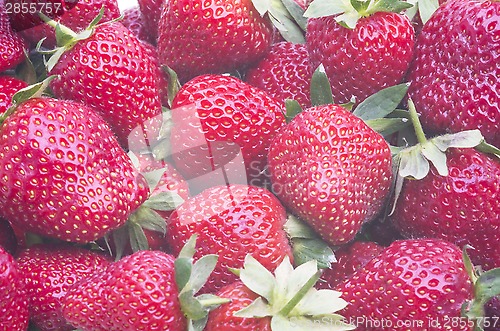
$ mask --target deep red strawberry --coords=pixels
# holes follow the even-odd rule
[[[175,278],[174,267],[175,258],[165,253],[157,251],[141,251],[124,258],[110,265],[107,269],[81,281],[70,288],[64,299],[64,316],[74,327],[86,330],[126,331],[146,329],[151,330],[186,330],[186,320],[181,310]]]
[[[272,32],[272,25],[257,12],[250,0],[209,1],[201,0],[172,0],[165,3],[159,22],[158,37],[158,50],[161,63],[167,65],[177,72],[182,83],[200,74],[229,72],[254,62],[267,53],[271,44]]]
[[[56,36],[53,28],[42,21],[38,14],[40,12],[75,31],[79,32],[87,27],[98,14],[102,7],[106,8],[101,22],[109,21],[120,17],[120,13],[117,0],[80,0],[76,1],[68,0],[47,0],[42,3],[37,0],[22,0],[23,8],[29,8],[35,4],[38,10],[36,12],[23,10],[12,11],[11,16],[11,21],[15,30],[19,31],[23,37],[33,45],[36,45],[42,38],[46,38],[43,46],[51,48],[56,45]],[[6,0],[6,3],[10,3],[15,4],[19,0]]]
[[[158,27],[164,3],[168,1],[165,0],[138,0],[138,4],[141,12],[144,19],[144,23],[145,31],[149,36],[152,41],[152,44],[156,44],[158,36]]]
[[[377,257],[368,262],[363,268],[354,273],[352,277],[340,284],[336,289],[343,292],[343,298],[350,303],[341,313],[349,320],[356,320],[356,330],[398,330],[402,324],[405,330],[411,331],[430,330],[471,330],[467,323],[455,323],[452,328],[448,325],[452,319],[466,321],[461,315],[461,305],[473,296],[472,283],[462,261],[462,252],[454,245],[446,241],[429,239],[395,241]]]
[[[0,129],[0,213],[14,225],[24,230],[69,241],[88,242],[95,240],[111,230],[124,224],[128,217],[146,198],[149,192],[108,126],[93,110],[79,103],[48,98],[36,98],[21,103],[13,114],[7,118]]]
[[[485,313],[486,311],[485,318],[485,323],[487,323],[487,325],[485,325],[485,331],[500,331],[500,296],[495,296],[497,297],[492,298],[485,307]]]
[[[91,29],[92,33],[87,39],[79,40],[73,47],[71,43],[65,45],[66,50],[54,66],[49,65],[49,74],[59,76],[51,82],[51,87],[57,98],[76,100],[94,108],[109,124],[122,146],[128,146],[129,133],[135,128],[144,124],[146,120],[161,114],[161,105],[159,97],[157,75],[157,68],[152,61],[144,45],[126,28],[119,21],[95,26]]]
[[[310,6],[305,15],[312,17],[308,22],[306,38],[312,68],[316,69],[322,63],[331,84],[334,100],[338,103],[350,102],[353,97],[359,102],[378,91],[390,86],[400,83],[403,79],[413,55],[414,39],[414,30],[408,17],[396,12],[407,7],[407,3],[395,0],[391,2],[392,10],[376,11],[378,1],[366,1],[362,3],[369,8],[362,7],[356,10],[351,5],[337,13],[342,15],[323,16],[314,12],[315,4],[324,0],[316,0]],[[359,17],[358,21],[352,21],[353,17]]]
[[[203,75],[192,80],[184,85],[173,100],[171,142],[174,162],[179,172],[194,186],[198,186],[191,192],[198,192],[204,188],[231,183],[250,183],[250,185],[260,185],[266,163],[266,157],[269,145],[276,133],[285,123],[281,103],[262,91],[233,77],[218,75]]]
[[[311,107],[310,96],[310,84],[312,73],[309,63],[309,54],[305,45],[288,42],[282,42],[273,45],[268,54],[259,62],[253,67],[248,70],[245,80],[250,84],[268,92],[275,99],[284,101],[288,99],[296,100],[304,108]]]
[[[389,191],[392,174],[391,165],[391,154],[387,143],[382,136],[366,125],[362,120],[338,105],[324,105],[307,109],[299,114],[279,132],[271,144],[268,159],[273,191],[290,211],[311,225],[316,232],[326,241],[332,245],[337,245],[351,241],[364,223],[370,221],[379,213]]]
[[[24,52],[27,47],[25,41],[16,33],[12,30],[7,12],[3,2],[0,2],[0,73],[8,69],[13,68],[25,59]]]
[[[189,199],[175,210],[168,221],[168,239],[169,245],[176,254],[193,234],[198,234],[198,250],[195,259],[207,254],[219,254],[219,260],[216,268],[205,286],[205,292],[212,292],[236,280],[236,276],[226,268],[242,268],[246,254],[250,254],[269,270],[274,270],[285,256],[292,256],[291,248],[286,234],[283,228],[286,218],[285,210],[278,200],[267,190],[257,187],[242,185],[212,187]]]
[[[0,246],[0,291],[2,298],[0,301],[0,330],[25,331],[28,327],[29,316],[27,297],[24,286],[22,275],[18,268],[17,264],[13,257]]]
[[[11,106],[12,102],[12,98],[17,91],[28,86],[28,84],[23,81],[13,77],[9,76],[0,76],[0,115],[7,111],[7,109]]]
[[[105,268],[110,262],[102,255],[80,248],[61,245],[36,245],[20,252],[17,258],[18,268],[22,272],[28,297],[30,316],[31,321],[42,331],[69,331],[75,329],[64,320],[62,301],[68,290],[79,281]]]
[[[453,0],[441,5],[424,27],[417,40],[415,55],[410,71],[409,78],[411,82],[409,93],[421,115],[422,124],[429,134],[460,131],[479,128],[487,141],[500,147],[500,81],[497,79],[500,75],[497,58],[500,51],[500,25],[497,20],[500,15],[500,2],[480,0],[457,1]]]
[[[131,31],[139,40],[153,44],[157,41],[152,34],[147,30],[146,26],[147,22],[143,14],[138,6],[132,7],[123,11],[123,18],[120,22]]]
[[[500,256],[491,252],[500,251],[500,206],[497,202],[500,198],[500,162],[492,157],[470,148],[471,149],[450,149],[447,153],[447,163],[450,173],[446,176],[442,176],[432,166],[429,174],[424,178],[419,180],[406,180],[397,202],[395,211],[391,218],[393,222],[406,237],[425,237],[440,238],[453,242],[461,247],[466,244],[472,245],[475,249],[468,252],[474,263],[482,265],[485,270],[500,266]]]
[[[316,288],[323,289],[333,289],[341,282],[351,277],[356,271],[360,269],[383,251],[384,247],[381,246],[373,242],[360,241],[356,241],[352,243],[341,247],[335,251],[335,255],[337,262],[333,263],[329,269],[324,269],[321,279],[316,285]]]

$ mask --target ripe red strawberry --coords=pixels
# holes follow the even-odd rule
[[[489,143],[500,147],[500,82],[497,78],[500,74],[497,58],[500,47],[498,18],[500,14],[500,2],[480,0],[457,1],[453,0],[439,7],[423,29],[418,39],[414,59],[408,76],[411,83],[409,93],[421,115],[421,121],[424,128],[430,134],[461,131],[478,128]]]
[[[0,301],[0,330],[24,331],[27,330],[29,318],[27,298],[24,286],[22,275],[18,268],[17,264],[13,257],[0,246],[0,291],[2,298]]]
[[[312,17],[308,22],[306,38],[312,68],[316,69],[319,65],[323,64],[331,85],[334,99],[336,103],[347,103],[354,97],[358,103],[378,91],[384,88],[398,84],[403,80],[413,55],[414,39],[414,30],[408,17],[397,12],[407,7],[407,3],[396,0],[390,1],[392,8],[395,12],[381,11],[376,11],[378,0],[371,0],[363,3],[370,8],[361,7],[357,11],[351,5],[336,13],[341,15],[326,16],[315,14],[315,5],[326,1],[322,0],[315,0],[304,15]],[[359,18],[356,23],[353,17]]]
[[[360,269],[370,261],[381,253],[385,248],[373,242],[360,241],[356,241],[348,245],[342,246],[337,250],[335,251],[335,255],[337,262],[332,264],[329,269],[324,269],[321,279],[317,284],[315,288],[322,289],[333,289],[341,282],[351,277],[356,271]]]
[[[250,185],[259,185],[262,179],[266,163],[266,157],[269,145],[276,133],[285,123],[281,103],[262,91],[233,77],[218,75],[202,75],[183,85],[173,100],[171,142],[174,162],[180,173],[194,186],[198,186],[198,190],[193,189],[192,193],[211,186],[232,183],[250,183]],[[197,182],[191,180],[200,176]]]
[[[362,120],[338,105],[325,105],[310,108],[300,113],[277,134],[269,149],[268,161],[273,191],[290,211],[305,221],[326,241],[332,245],[338,245],[351,241],[364,223],[373,219],[379,212],[389,191],[392,174],[391,163],[391,154],[387,143],[382,136],[366,125]]]
[[[488,325],[485,325],[485,331],[500,331],[500,296],[495,296],[497,297],[492,298],[485,307],[485,311],[486,313],[485,315]]]
[[[482,265],[485,270],[500,267],[500,256],[491,252],[500,251],[500,206],[498,202],[500,198],[500,162],[494,158],[470,148],[450,149],[447,153],[448,176],[441,176],[433,166],[425,178],[418,180],[406,180],[398,199],[394,213],[391,218],[396,227],[407,237],[441,238],[453,242],[461,247],[468,244],[476,248],[468,252],[474,263]]]
[[[9,19],[3,1],[0,4],[0,73],[8,69],[14,68],[25,59],[24,52],[27,47],[23,39],[16,33],[12,30]]]
[[[271,44],[272,32],[272,26],[269,21],[261,16],[254,7],[250,0],[237,1],[233,0],[224,1],[204,0],[173,0],[165,2],[160,18],[158,32],[158,50],[161,63],[167,65],[177,72],[182,83],[198,75],[209,73],[220,73],[229,72],[246,66],[254,62],[267,53]]]
[[[127,156],[106,124],[93,110],[79,103],[48,98],[36,98],[21,103],[13,114],[7,118],[0,129],[0,214],[17,227],[43,235],[62,239],[67,241],[88,242],[95,240],[111,230],[124,224],[128,217],[146,198],[149,192]]]
[[[0,247],[1,247],[6,251],[11,254],[11,255],[15,253],[17,248],[17,239],[15,233],[13,229],[8,221],[2,218],[0,218]]]
[[[307,108],[311,106],[310,95],[310,84],[312,73],[309,63],[309,54],[305,45],[288,42],[282,42],[273,45],[268,54],[259,62],[253,67],[248,70],[245,79],[247,83],[266,91],[275,99],[284,101],[288,99],[296,100],[303,108]]]
[[[152,44],[153,44],[157,41],[146,27],[147,21],[144,16],[139,7],[140,6],[135,6],[137,7],[132,7],[127,9],[123,11],[123,18],[120,22],[131,31],[139,40]]]
[[[462,261],[462,252],[454,245],[445,241],[432,239],[426,240],[399,240],[392,244],[377,257],[368,262],[363,268],[354,273],[352,277],[340,284],[336,289],[343,292],[343,298],[350,303],[341,313],[349,320],[356,321],[357,330],[396,330],[402,328],[409,331],[434,330],[472,330],[467,324],[457,323],[450,329],[450,321],[461,319],[461,305],[473,296],[472,283]]]
[[[28,296],[30,316],[31,321],[42,331],[53,331],[74,330],[72,326],[68,324],[64,318],[62,301],[68,290],[79,281],[105,268],[110,263],[104,256],[81,248],[61,245],[36,245],[20,252],[17,258],[18,268],[22,272]]]
[[[234,283],[227,285],[218,291],[217,294],[220,297],[231,299],[231,303],[223,305],[213,311],[209,315],[209,320],[205,329],[205,331],[227,331],[231,330],[252,331],[271,331],[270,317],[258,318],[243,318],[234,316],[234,313],[250,305],[253,301],[259,297],[256,293],[253,292],[240,281],[233,282]]]
[[[108,268],[89,277],[71,287],[64,299],[64,316],[74,327],[86,330],[128,331],[135,330],[186,330],[186,320],[182,312],[178,296],[179,292],[176,283],[174,269],[174,257],[160,251],[141,251],[124,258],[108,266]]]
[[[73,47],[71,43],[65,45],[66,50],[54,66],[49,65],[49,74],[59,76],[51,82],[51,87],[56,97],[63,99],[70,99],[82,102],[94,108],[109,124],[122,146],[127,146],[130,132],[135,128],[144,124],[147,119],[153,118],[161,113],[161,105],[158,92],[157,69],[144,46],[132,33],[119,22],[114,22],[95,26],[90,37],[78,41]]]
[[[198,250],[194,258],[198,259],[205,254],[219,254],[219,260],[215,269],[204,288],[206,292],[212,292],[236,280],[236,276],[226,268],[242,268],[246,254],[250,254],[269,270],[274,270],[285,256],[293,256],[286,233],[283,229],[286,218],[285,210],[278,200],[267,189],[243,185],[232,185],[212,187],[189,199],[175,210],[168,221],[168,242],[174,253],[178,252],[193,234],[197,234],[198,244]]]
[[[141,12],[144,19],[145,32],[151,37],[148,37],[152,40],[152,44],[156,44],[158,36],[158,27],[164,3],[168,1],[165,0],[138,0],[138,4]]]
[[[12,98],[17,91],[28,86],[28,84],[23,81],[13,77],[7,76],[0,76],[0,115],[4,113],[11,106]]]
[[[42,38],[46,38],[43,46],[51,48],[56,45],[56,38],[54,28],[43,22],[38,15],[39,10],[47,16],[77,32],[83,31],[99,13],[102,7],[106,8],[101,22],[106,22],[120,17],[120,13],[117,0],[80,0],[76,1],[66,0],[50,0],[44,1],[44,6],[37,0],[23,0],[22,3],[25,4],[25,8],[30,8],[30,4],[36,4],[38,10],[35,14],[31,11],[12,11],[11,15],[11,19],[14,29],[20,32],[23,37],[33,45],[36,45]],[[19,2],[16,0],[6,0],[6,2],[14,3]]]

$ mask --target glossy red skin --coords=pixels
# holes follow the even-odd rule
[[[16,33],[12,30],[9,19],[3,1],[0,5],[0,73],[15,67],[25,59],[24,52],[27,48],[25,41]]]
[[[0,76],[0,114],[4,113],[12,104],[12,98],[16,92],[23,88],[29,86],[26,82],[10,76]]]
[[[156,77],[157,69],[143,45],[132,33],[119,22],[115,22],[98,26],[93,35],[87,39],[79,42],[70,50],[65,52],[50,74],[60,76],[53,80],[50,85],[57,98],[76,100],[94,108],[107,122],[117,137],[122,146],[129,146],[128,138],[133,129],[144,124],[146,120],[161,114],[161,106]]]
[[[66,322],[62,313],[63,308],[62,303],[63,297],[71,287],[79,281],[103,269],[111,262],[102,255],[83,249],[71,246],[55,245],[36,245],[20,252],[17,258],[19,270],[23,273],[29,300],[30,320],[42,331],[69,331],[75,329]]]
[[[167,65],[176,71],[181,82],[185,82],[198,75],[210,73],[220,73],[229,72],[246,66],[258,60],[268,52],[272,39],[272,24],[257,12],[250,0],[229,0],[225,1],[203,0],[169,0],[164,5],[159,23],[158,48],[161,63]]]
[[[351,304],[339,313],[347,319],[362,321],[370,320],[379,322],[378,327],[368,322],[356,323],[356,330],[365,331],[376,331],[399,330],[396,326],[400,323],[420,323],[403,329],[409,331],[473,330],[470,328],[457,325],[450,329],[452,319],[458,319],[461,315],[461,306],[464,301],[472,298],[473,294],[472,284],[463,264],[461,250],[450,242],[432,239],[428,240],[418,239],[397,241],[392,244],[377,257],[373,259],[352,275],[352,277],[337,286],[337,290],[343,293],[341,297]],[[431,323],[440,322],[441,327]],[[381,326],[381,321],[385,321],[385,327]]]
[[[244,318],[233,316],[234,313],[246,307],[259,297],[259,296],[250,290],[239,280],[220,289],[216,294],[219,297],[231,299],[231,302],[222,305],[210,312],[206,326],[204,330],[207,331],[271,331],[270,317],[258,318]]]
[[[120,13],[117,0],[80,0],[71,2],[67,0],[45,0],[45,8],[56,9],[55,6],[50,7],[50,4],[65,2],[65,10],[58,16],[51,15],[46,9],[45,14],[76,32],[79,32],[86,28],[99,13],[102,7],[105,6],[105,11],[100,22],[107,22],[113,19],[120,17]],[[56,47],[55,29],[47,24],[42,23],[37,15],[18,13],[11,14],[11,20],[15,29],[20,31],[21,35],[34,47],[41,39],[46,37],[43,43],[43,46],[50,49]],[[27,4],[36,3],[40,6],[40,0],[23,0],[22,2]],[[11,2],[15,2],[18,0],[6,0]]]
[[[155,69],[155,73],[160,100],[162,105],[170,109],[169,100],[169,94],[168,90],[169,90],[168,84],[170,79],[168,75],[162,68],[160,64],[156,47],[150,44],[146,43],[142,46],[144,46],[145,50],[149,55]]]
[[[27,297],[21,272],[19,270],[15,259],[0,246],[0,293],[2,294],[2,298],[0,301],[0,330],[25,331],[28,327],[29,317]]]
[[[489,324],[487,327],[485,324],[485,331],[500,331],[500,296],[497,295],[497,296],[491,299],[485,306],[485,318],[486,316],[485,322],[488,322]]]
[[[350,102],[352,97],[359,103],[369,96],[384,88],[398,84],[402,81],[406,73],[413,54],[414,40],[414,30],[407,16],[401,14],[380,12],[359,20],[355,29],[349,29],[338,24],[332,16],[310,19],[307,26],[306,43],[310,53],[310,60],[313,71],[322,63],[323,64],[332,87],[333,97],[336,103],[343,103]]]
[[[156,42],[156,40],[149,32],[146,27],[146,20],[144,16],[139,7],[140,6],[136,6],[124,10],[122,14],[124,18],[120,22],[132,32],[139,40],[152,44]]]
[[[124,224],[128,217],[148,196],[148,189],[132,165],[130,160],[105,122],[91,109],[79,103],[48,98],[37,98],[26,101],[19,106],[14,114],[7,118],[0,130],[0,214],[21,230],[37,233],[43,236],[55,237],[66,241],[89,242],[101,237],[107,232]]]
[[[329,269],[324,269],[321,278],[316,284],[316,288],[321,289],[330,289],[334,290],[339,283],[349,278],[359,269],[360,269],[384,250],[384,247],[372,242],[360,241],[356,241],[348,245],[342,246],[334,252],[337,262],[333,263]]]
[[[301,44],[294,44],[290,42],[280,42],[272,46],[269,53],[259,62],[248,70],[245,79],[247,83],[266,91],[273,97],[284,102],[287,99],[297,100],[303,108],[307,108],[311,106],[310,95],[310,84],[312,73],[309,63],[309,54],[305,45]]]
[[[379,213],[389,191],[392,174],[391,163],[391,154],[387,143],[382,136],[371,129],[360,119],[338,105],[326,105],[310,108],[300,113],[277,134],[269,149],[268,161],[272,184],[272,189],[285,206],[293,213],[311,225],[322,238],[333,246],[351,242],[364,223],[373,219]]]
[[[72,325],[83,330],[110,331],[145,330],[157,331],[162,330],[187,330],[186,320],[180,308],[174,270],[174,257],[165,253],[157,251],[139,251],[112,264],[105,270],[81,281],[71,288],[65,298],[64,307],[64,316]]]
[[[281,103],[264,92],[236,78],[219,75],[203,75],[192,80],[184,85],[173,100],[171,141],[174,163],[181,174],[194,186],[199,187],[198,192],[211,186],[222,185],[225,178],[219,174],[222,167],[228,173],[229,183],[257,185],[261,183],[261,172],[265,169],[267,152],[271,141],[285,122]],[[203,175],[196,184],[193,179]],[[237,157],[240,152],[243,159]]]
[[[461,247],[466,244],[472,245],[476,249],[468,251],[474,263],[482,265],[485,270],[500,266],[500,255],[492,252],[500,252],[500,206],[498,202],[500,198],[500,162],[492,157],[472,149],[450,149],[447,153],[447,162],[449,169],[449,175],[445,177],[439,175],[433,166],[430,172],[423,180],[409,180],[405,181],[394,212],[391,218],[393,222],[403,235],[410,237],[417,237],[440,238],[453,242]]]
[[[215,254],[219,255],[217,266],[204,287],[205,292],[213,292],[237,280],[236,276],[226,268],[242,268],[244,263],[245,255],[250,254],[269,270],[274,270],[285,256],[293,257],[286,233],[283,229],[286,218],[286,213],[284,208],[276,198],[268,191],[262,188],[243,185],[232,185],[230,186],[219,186],[208,189],[188,200],[174,211],[167,223],[168,243],[176,256],[184,245],[193,234],[198,234],[196,259],[208,254]]]
[[[158,27],[162,11],[163,5],[168,0],[137,0],[138,4],[144,18],[145,32],[150,36],[148,37],[152,40],[152,44],[156,44],[158,36]]]
[[[438,9],[422,30],[417,41],[415,55],[409,74],[410,85],[409,94],[416,106],[424,129],[430,134],[448,132],[456,132],[479,128],[488,142],[496,146],[500,145],[500,78],[500,68],[498,64],[498,54],[500,50],[500,25],[497,20],[500,13],[500,2],[476,0],[468,1],[453,1],[447,2]]]

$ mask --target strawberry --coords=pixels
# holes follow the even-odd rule
[[[81,248],[61,245],[36,245],[21,251],[17,258],[18,268],[23,274],[29,301],[30,320],[42,331],[74,330],[65,320],[62,313],[63,309],[62,300],[67,292],[74,284],[83,279],[106,267],[110,263],[104,256]]]
[[[159,251],[140,251],[111,264],[107,268],[76,284],[70,288],[64,299],[64,316],[75,327],[86,330],[130,331],[137,330],[188,330],[194,330],[193,326],[197,324],[199,330],[203,330],[203,320],[211,309],[229,300],[213,296],[207,297],[194,297],[215,265],[217,256],[206,256],[192,265],[192,257],[194,253],[195,240],[190,240],[177,259],[170,255]]]
[[[43,38],[47,38],[44,42],[44,46],[51,48],[57,44],[56,35],[53,28],[42,21],[38,14],[40,12],[60,23],[77,32],[83,31],[99,13],[103,6],[105,9],[102,20],[103,23],[120,17],[120,13],[117,0],[80,0],[76,1],[66,0],[48,0],[44,1],[44,6],[37,0],[22,0],[22,3],[29,9],[31,4],[36,4],[38,10],[35,14],[31,11],[13,11],[11,14],[11,19],[14,29],[20,32],[23,37],[33,45],[35,45]],[[6,0],[6,2],[16,3],[19,0]]]
[[[27,298],[24,286],[22,275],[18,268],[17,264],[13,257],[0,246],[0,291],[2,298],[0,301],[0,330],[24,331],[27,330],[29,318]]]
[[[17,247],[17,239],[15,233],[13,229],[8,221],[2,218],[0,218],[0,247],[1,247],[6,251],[11,254],[15,254]]]
[[[267,53],[271,44],[272,32],[272,26],[269,21],[261,16],[254,7],[250,0],[237,1],[233,0],[224,1],[204,0],[171,0],[165,2],[159,22],[158,35],[158,50],[161,63],[167,65],[177,72],[182,83],[198,75],[210,73],[224,73],[246,66],[254,62]]]
[[[152,42],[152,44],[156,44],[158,36],[158,27],[164,3],[168,1],[165,0],[138,0],[138,4],[141,12],[144,19],[144,28],[145,32],[149,37]]]
[[[199,251],[195,254],[195,259],[207,254],[219,254],[219,260],[214,272],[205,286],[205,292],[212,292],[236,280],[236,276],[230,272],[228,268],[242,268],[246,254],[250,254],[269,270],[274,270],[285,256],[292,256],[291,248],[286,234],[283,228],[286,218],[285,210],[278,200],[267,189],[243,185],[229,185],[212,187],[189,199],[177,208],[172,214],[167,222],[168,242],[174,253],[178,252],[181,248],[193,234],[197,234]]]
[[[59,75],[50,83],[55,96],[59,98],[76,100],[94,108],[109,124],[122,146],[128,146],[129,135],[134,128],[141,126],[147,120],[161,114],[161,106],[158,89],[158,69],[151,60],[148,52],[140,41],[127,29],[119,22],[110,22],[100,25],[93,25],[83,32],[84,36],[79,35],[65,29],[66,36],[71,40],[60,47],[48,62],[49,75]]]
[[[139,40],[152,44],[155,42],[155,39],[151,33],[147,30],[146,26],[147,22],[139,7],[132,7],[127,9],[123,11],[123,18],[120,22],[131,31]]]
[[[12,98],[17,91],[28,86],[28,84],[23,81],[13,77],[9,76],[0,76],[0,115],[6,112],[8,108],[12,105]]]
[[[485,307],[486,315],[485,313],[486,321],[487,325],[485,325],[485,331],[500,331],[500,296],[497,295],[497,296],[491,299]]]
[[[79,103],[48,98],[34,98],[19,104],[14,113],[6,119],[0,129],[0,214],[17,227],[43,235],[68,241],[87,242],[95,240],[111,230],[124,224],[128,217],[146,198],[149,192],[127,156],[106,124],[93,110]]]
[[[500,147],[500,83],[497,78],[500,74],[497,58],[500,47],[498,18],[500,14],[500,2],[480,0],[456,1],[448,1],[439,7],[423,28],[417,40],[415,54],[408,78],[411,82],[409,93],[421,115],[421,123],[429,134],[453,132],[475,129],[479,129],[489,143]]]
[[[250,185],[260,185],[266,164],[266,156],[269,145],[279,128],[285,124],[281,103],[263,91],[233,77],[218,75],[202,75],[184,84],[173,100],[171,142],[174,162],[179,171],[190,183],[193,192],[197,192],[211,186],[229,183],[250,183]]]
[[[330,104],[309,108],[300,113],[281,129],[271,144],[269,150],[268,161],[273,191],[290,211],[305,221],[326,241],[332,245],[338,245],[351,241],[364,223],[373,219],[379,213],[389,191],[392,176],[391,155],[388,144],[381,135],[370,128],[359,118],[340,106]]]
[[[0,73],[4,71],[15,67],[25,59],[24,52],[27,47],[25,41],[16,33],[12,30],[5,6],[3,0],[0,3]]]
[[[266,91],[275,99],[284,101],[288,99],[296,100],[304,109],[311,106],[309,91],[312,72],[309,63],[309,54],[305,45],[288,42],[282,42],[273,45],[267,55],[254,66],[248,70],[245,80],[247,83]]]
[[[332,290],[317,290],[313,287],[320,275],[315,261],[310,261],[303,264],[294,269],[288,258],[284,259],[273,274],[256,261],[252,256],[248,255],[245,260],[244,267],[238,271],[240,280],[226,286],[217,292],[217,296],[233,299],[228,303],[223,304],[209,313],[206,331],[236,331],[289,330],[353,330],[354,326],[345,323],[342,316],[334,312],[345,307],[347,303],[340,297],[340,293]]]
[[[373,242],[361,241],[356,241],[348,245],[342,246],[337,250],[335,251],[335,255],[337,262],[332,264],[330,268],[324,270],[321,278],[316,287],[319,289],[333,289],[341,282],[351,277],[353,273],[364,266],[372,259],[380,254],[384,248],[381,246]]]
[[[386,1],[373,0],[357,2],[357,8],[351,5],[351,1],[344,1],[336,7],[332,5],[326,16],[322,8],[326,0],[314,0],[304,15],[310,18],[307,26],[306,43],[310,53],[310,61],[313,69],[323,64],[330,82],[335,102],[340,103],[350,102],[354,97],[357,103],[378,91],[401,82],[405,75],[413,55],[414,39],[414,30],[408,17],[397,12],[408,7],[408,3],[396,0]]]
[[[341,313],[349,320],[356,321],[357,330],[397,330],[403,327],[407,331],[428,330],[471,330],[468,321],[460,315],[462,303],[472,298],[473,292],[472,283],[465,268],[461,252],[454,244],[445,241],[433,239],[418,239],[416,240],[403,240],[394,242],[379,255],[369,262],[336,288],[343,293],[343,298],[350,303]],[[455,323],[451,329],[451,320],[460,320],[461,324]]]

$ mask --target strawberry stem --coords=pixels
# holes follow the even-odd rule
[[[415,104],[413,102],[411,98],[408,101],[409,113],[411,121],[413,125],[414,129],[417,139],[420,144],[424,144],[428,141],[423,130],[421,123],[419,119],[419,116],[416,110]]]
[[[280,311],[279,314],[283,316],[288,316],[290,313],[303,298],[307,293],[316,283],[319,279],[322,273],[319,269],[304,285]]]

